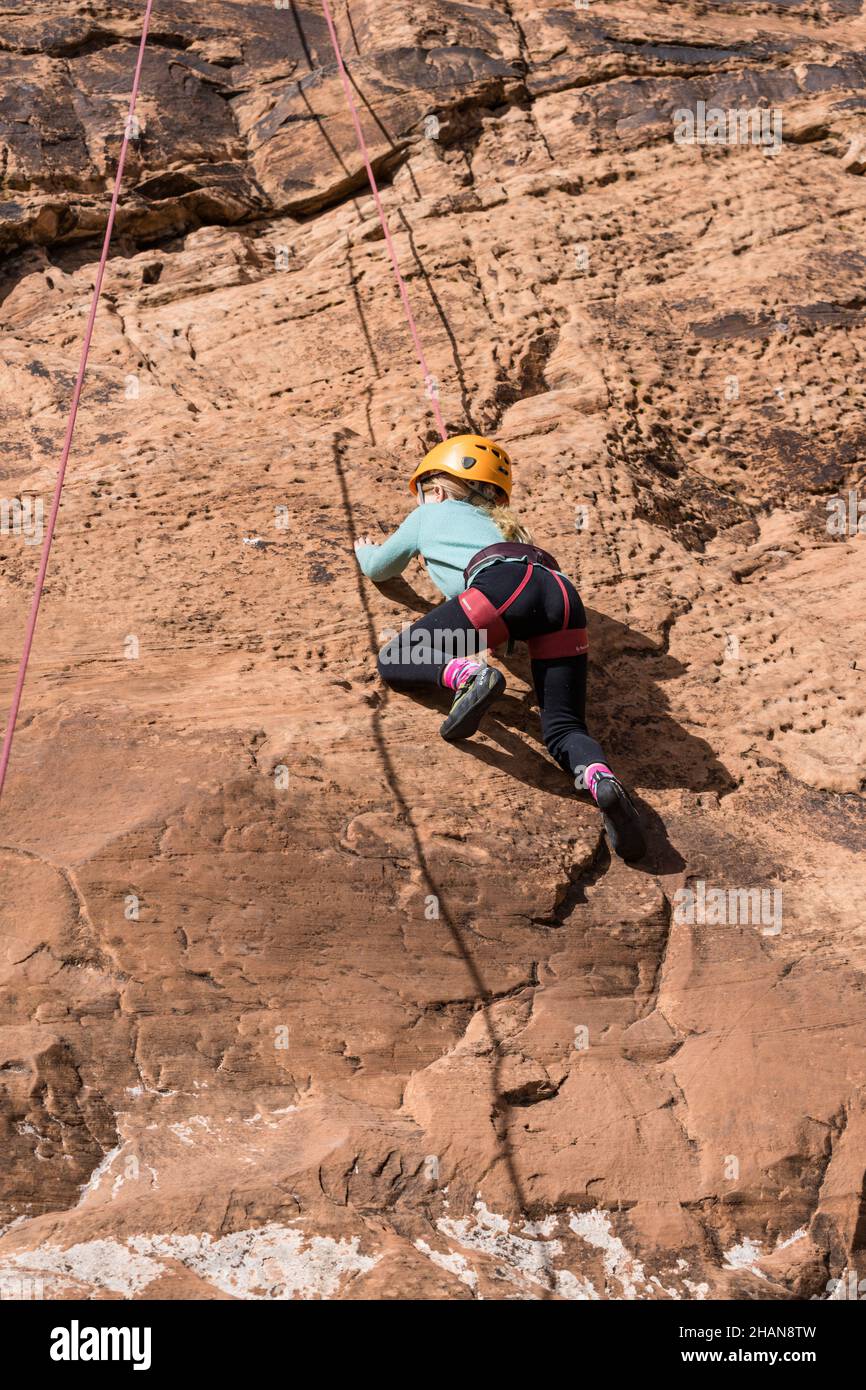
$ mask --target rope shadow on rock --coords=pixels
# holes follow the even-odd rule
[[[493,1060],[491,1072],[490,1115],[496,1138],[499,1158],[507,1174],[518,1212],[526,1220],[532,1213],[517,1166],[510,1130],[512,1105],[504,1098],[503,1070],[506,1055],[491,1012],[496,996],[485,982],[462,929],[448,905],[447,897],[433,875],[409,804],[401,789],[395,765],[381,727],[382,711],[387,704],[387,699],[371,710],[371,730],[373,742],[400,820],[409,828],[415,856],[426,893],[435,897],[439,905],[439,919],[447,930],[467,972],[474,995],[482,1012]],[[357,537],[342,457],[343,440],[338,432],[333,439],[332,454],[348,531],[353,542]],[[360,574],[356,571],[356,587],[367,631],[371,655],[374,659],[378,646],[375,621]],[[547,1283],[543,1297],[550,1297],[555,1289],[555,1275],[547,1268]]]

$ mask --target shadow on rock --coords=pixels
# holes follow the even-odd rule
[[[737,785],[707,742],[686,730],[671,714],[663,683],[685,673],[684,665],[640,632],[595,610],[588,611],[592,658],[589,671],[588,724],[627,783],[648,789],[728,792]],[[484,736],[454,745],[484,764],[555,797],[575,797],[571,779],[548,757],[541,742],[538,714],[532,695],[521,699],[507,693],[483,722]],[[670,840],[662,818],[648,802],[633,794],[643,819],[649,847],[646,858],[634,868],[656,874],[677,873],[685,867],[685,860]],[[387,596],[420,612],[433,607],[403,580],[392,580],[382,587]],[[446,692],[421,688],[402,694],[443,717],[450,699]],[[501,657],[500,664],[512,675],[531,685],[530,662],[525,648],[519,647],[513,654]]]
[[[706,741],[688,731],[671,715],[663,683],[684,673],[686,667],[638,631],[593,610],[588,611],[591,651],[586,719],[591,733],[599,739],[616,770],[630,783],[649,789],[730,792],[737,784]],[[500,747],[506,756],[473,739],[455,746],[523,781],[560,795],[573,795],[568,780],[543,750],[538,714],[533,695],[521,699],[506,693],[482,725],[483,733]],[[512,655],[496,658],[508,673],[531,685],[530,663],[525,647],[519,647]],[[446,711],[449,701],[447,693],[421,688],[405,694],[431,710]],[[402,581],[389,581],[388,597],[403,599],[392,585],[402,584],[416,603],[431,606]],[[531,739],[536,747],[527,746],[525,739]]]
[[[596,610],[588,609],[590,660],[587,705],[589,727],[625,778],[645,788],[725,792],[734,790],[736,783],[706,740],[689,732],[672,716],[663,683],[683,675],[687,668],[669,654],[664,644],[656,644],[640,632]]]

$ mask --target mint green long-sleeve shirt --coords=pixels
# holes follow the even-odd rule
[[[422,556],[433,581],[446,598],[454,598],[466,588],[462,572],[480,549],[502,541],[502,534],[489,516],[471,503],[453,499],[417,506],[382,544],[361,546],[356,553],[361,569],[368,578],[380,582],[400,575],[414,556]]]

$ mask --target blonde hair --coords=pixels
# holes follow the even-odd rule
[[[483,483],[473,484],[445,473],[428,474],[424,481],[436,480],[448,496],[455,500],[466,500],[486,513],[498,528],[506,541],[531,542],[532,537],[509,506],[499,502],[500,491],[493,484]]]

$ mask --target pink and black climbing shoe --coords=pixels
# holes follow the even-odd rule
[[[621,782],[606,765],[597,763],[592,765],[576,778],[576,786],[582,790],[589,790],[601,812],[605,830],[611,849],[626,862],[636,862],[645,856],[647,848],[638,812]]]
[[[505,679],[497,669],[485,665],[457,688],[448,717],[440,727],[440,734],[445,741],[453,742],[468,738],[477,732],[481,719],[485,712],[504,692],[506,685]]]

